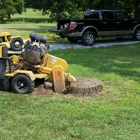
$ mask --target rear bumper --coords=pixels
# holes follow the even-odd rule
[[[57,34],[62,37],[81,37],[82,36],[81,32],[72,32],[68,30],[50,30],[48,31],[53,32]]]
[[[49,32],[62,33],[69,33],[71,31],[67,30],[48,30]]]

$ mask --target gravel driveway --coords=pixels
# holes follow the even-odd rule
[[[100,41],[96,41],[94,45],[90,46],[84,46],[81,42],[75,43],[69,43],[71,42],[63,43],[59,42],[55,43],[49,43],[50,47],[49,51],[55,50],[59,50],[60,48],[60,50],[69,49],[79,49],[90,48],[94,48],[105,47],[117,45],[125,45],[137,43],[140,43],[140,41],[136,41],[132,40],[128,39],[130,40],[126,39],[128,40],[118,40],[120,41],[116,40],[113,40],[109,41],[111,40],[103,41],[104,40]],[[22,52],[20,51],[16,51],[8,50],[8,54],[19,54]]]
[[[126,45],[130,44],[139,43],[140,41],[128,40],[115,40],[111,41],[107,40],[108,41],[96,41],[94,45],[92,46],[87,46],[81,45],[83,44],[79,42],[77,43],[68,43],[70,42],[66,43],[59,43],[61,42],[54,43],[50,43],[50,52],[51,50],[66,49],[74,49],[89,48],[94,48],[105,47],[117,45]]]

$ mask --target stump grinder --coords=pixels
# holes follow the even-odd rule
[[[24,47],[20,55],[14,55],[8,56],[7,50],[7,46],[4,46],[0,47],[0,90],[6,90],[10,91],[11,90],[16,93],[23,93],[21,94],[31,93],[34,89],[36,80],[39,79],[43,79],[44,83],[44,87],[48,87],[53,89],[56,92],[65,92],[70,86],[71,82],[75,82],[76,81],[75,77],[68,73],[66,73],[68,68],[68,66],[67,62],[63,59],[56,57],[52,55],[48,54],[49,46],[48,44],[47,46],[47,38],[39,35],[35,33],[31,33],[30,35],[30,39],[24,44]]]

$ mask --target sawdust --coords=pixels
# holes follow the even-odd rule
[[[52,88],[48,88],[46,89],[44,88],[44,84],[40,82],[36,84],[36,86],[31,94],[33,95],[44,96],[51,96],[49,95],[54,96],[58,96],[56,95],[60,96],[63,95],[67,96],[80,97],[91,97],[95,95],[96,94],[103,94],[102,89],[102,85],[100,81],[96,79],[88,78],[79,78],[77,81],[77,83],[73,84],[72,83],[71,90],[69,90],[65,93],[62,93],[54,92]],[[98,91],[97,89],[98,87]]]

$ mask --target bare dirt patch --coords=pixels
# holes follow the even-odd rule
[[[75,97],[90,97],[94,96],[94,95],[102,92],[102,85],[101,81],[97,80],[99,79],[87,78],[78,78],[76,82],[71,83],[70,89],[65,93],[57,93],[53,91],[54,90],[50,88],[46,89],[44,88],[44,84],[37,85],[32,93],[34,95],[44,96],[47,95],[71,95]]]

